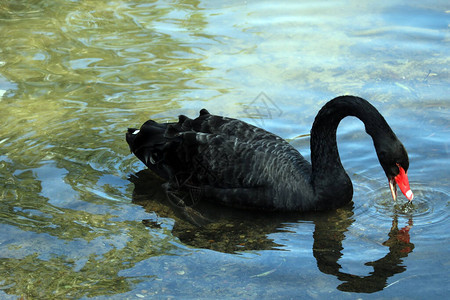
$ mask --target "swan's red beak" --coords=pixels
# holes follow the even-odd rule
[[[409,201],[412,201],[414,196],[412,191],[411,191],[407,175],[405,171],[401,166],[397,164],[399,168],[399,174],[393,178],[389,179],[389,185],[393,199],[394,199],[395,202],[397,198],[397,191],[396,186],[398,185],[400,189],[405,196]]]

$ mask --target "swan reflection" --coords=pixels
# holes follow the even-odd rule
[[[133,202],[145,207],[147,211],[155,212],[159,218],[170,218],[175,220],[171,233],[178,238],[181,242],[192,247],[209,249],[226,253],[236,253],[240,251],[271,250],[286,251],[283,245],[278,244],[269,237],[271,233],[287,231],[286,224],[294,224],[300,222],[314,223],[313,244],[312,253],[316,260],[318,268],[323,273],[335,276],[342,283],[337,286],[338,290],[350,292],[370,293],[382,290],[386,287],[389,278],[406,270],[403,260],[413,251],[414,245],[410,240],[409,232],[413,225],[412,219],[409,220],[408,225],[399,229],[397,215],[393,217],[391,227],[386,239],[381,245],[388,247],[389,251],[385,256],[377,260],[365,262],[364,265],[374,268],[368,275],[362,276],[343,272],[339,261],[343,255],[345,235],[355,220],[352,203],[334,211],[315,213],[274,213],[252,212],[224,207],[209,203],[199,203],[191,207],[182,207],[169,202],[161,185],[161,181],[148,170],[144,170],[129,178],[135,185],[133,196]],[[144,224],[149,227],[159,227],[158,220],[143,220]]]
[[[403,264],[403,260],[414,248],[414,244],[410,242],[410,237],[409,232],[413,224],[412,219],[410,219],[408,225],[398,230],[398,218],[395,214],[392,221],[392,226],[388,234],[387,240],[381,244],[390,248],[389,251],[383,258],[373,261],[366,262],[364,265],[373,267],[373,271],[367,276],[360,276],[347,273],[341,271],[342,267],[338,262],[342,255],[343,246],[342,244],[345,238],[344,234],[348,229],[354,220],[350,217],[346,220],[335,214],[330,217],[328,222],[319,221],[315,223],[313,254],[316,259],[319,270],[324,273],[336,276],[342,283],[336,288],[342,291],[370,293],[380,291],[386,287],[388,278],[403,272],[407,269]],[[330,230],[330,224],[338,224],[338,228],[334,228]]]

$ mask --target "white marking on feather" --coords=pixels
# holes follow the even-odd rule
[[[136,130],[131,134],[135,135],[139,133],[141,131],[138,129]]]
[[[202,143],[208,142],[207,141],[207,136],[210,134],[204,133],[196,133],[196,140]]]

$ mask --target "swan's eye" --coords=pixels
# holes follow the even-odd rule
[[[396,171],[396,172],[394,173],[399,174],[401,169],[403,169],[401,165],[398,163],[396,163],[396,168],[397,166]]]
[[[400,170],[397,166],[394,166],[390,167],[390,172],[393,176],[397,176],[399,174]]]

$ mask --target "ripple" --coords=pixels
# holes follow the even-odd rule
[[[446,220],[449,214],[447,209],[449,196],[448,192],[442,190],[425,187],[415,184],[414,192],[415,196],[412,202],[408,201],[400,194],[396,202],[393,201],[389,194],[385,192],[385,188],[379,188],[368,193],[369,200],[367,204],[356,209],[356,214],[366,214],[370,217],[385,221],[392,219],[392,217],[397,216],[414,219],[414,225],[435,225]]]

